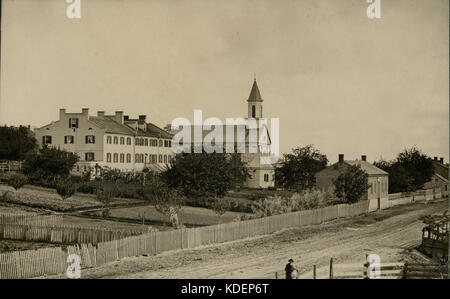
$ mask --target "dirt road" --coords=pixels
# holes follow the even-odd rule
[[[441,213],[448,208],[448,200],[442,200],[438,202],[424,204],[418,203],[395,207],[390,209],[353,218],[341,219],[318,225],[300,228],[285,230],[272,235],[190,250],[184,250],[169,252],[154,256],[129,258],[94,269],[87,269],[82,272],[82,278],[274,278],[275,271],[281,271],[289,258],[295,259],[300,273],[305,273],[310,271],[314,264],[319,268],[328,264],[331,257],[338,263],[364,263],[366,254],[375,253],[380,256],[382,262],[396,262],[408,259],[424,259],[419,255],[414,253],[413,248],[420,244],[422,223],[419,219],[420,216],[435,213]]]

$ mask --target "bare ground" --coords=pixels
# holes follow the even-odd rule
[[[281,231],[275,234],[217,245],[188,250],[181,250],[168,252],[154,256],[129,258],[97,268],[83,270],[82,278],[274,278],[276,272],[281,271],[289,258],[294,258],[300,274],[309,272],[314,264],[319,268],[327,266],[331,257],[338,263],[364,263],[366,254],[375,253],[381,257],[381,262],[397,262],[406,260],[425,261],[425,257],[412,250],[420,244],[422,223],[418,218],[423,215],[441,213],[448,208],[448,200],[442,200],[437,202],[421,203],[399,206],[390,209],[353,218],[340,219],[323,224]]]

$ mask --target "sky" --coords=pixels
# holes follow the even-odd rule
[[[108,115],[120,110],[131,117],[146,113],[148,120],[162,127],[179,116],[193,120],[194,109],[202,109],[204,118],[246,117],[248,98],[255,74],[264,102],[264,117],[280,119],[280,151],[285,154],[295,147],[312,144],[334,162],[342,152],[347,160],[366,155],[368,160],[392,159],[402,150],[415,146],[430,156],[449,158],[449,3],[445,0],[381,0],[381,19],[369,19],[366,14],[368,3],[362,0],[81,0],[81,18],[69,19],[66,14],[66,0],[2,0],[0,124],[42,126],[58,119],[59,108],[66,108],[67,112],[79,112],[86,106],[94,116],[98,110],[105,110]]]

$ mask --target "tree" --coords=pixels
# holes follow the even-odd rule
[[[38,147],[37,142],[29,128],[22,126],[17,127],[9,126],[0,126],[0,159],[12,160],[21,161],[25,159],[27,155],[34,153]]]
[[[96,190],[96,199],[102,203],[103,205],[102,216],[106,218],[110,216],[110,211],[109,206],[112,199],[113,198],[117,195],[118,191],[115,185],[103,183],[103,184],[97,187]]]
[[[219,224],[221,219],[221,218],[229,209],[230,211],[231,205],[230,200],[226,198],[213,198],[212,201],[211,206],[212,210],[216,213],[219,218]]]
[[[310,144],[304,147],[298,147],[292,150],[292,153],[284,154],[280,167],[276,169],[276,181],[279,186],[295,189],[298,191],[302,191],[313,188],[315,185],[315,174],[319,171],[326,167],[328,160],[326,155],[322,154]]]
[[[335,187],[335,192],[336,196],[342,200],[347,203],[354,203],[360,200],[367,191],[369,187],[368,180],[368,174],[358,165],[352,165],[342,172],[339,175],[333,182]]]
[[[61,196],[62,200],[64,200],[74,195],[76,190],[76,187],[74,183],[69,180],[71,179],[63,178],[61,179],[59,179],[56,185],[56,189],[57,193]]]
[[[211,153],[185,153],[179,154],[174,158],[166,171],[162,173],[162,177],[169,187],[180,189],[184,195],[192,198],[209,197],[222,197],[230,190],[243,184],[249,176],[249,171],[239,154]]]
[[[402,152],[398,154],[396,161],[396,165],[404,168],[405,172],[409,174],[412,179],[412,191],[414,191],[421,188],[426,182],[430,181],[434,172],[434,167],[432,159],[426,155],[422,153],[418,148],[413,147],[410,149],[406,149]]]
[[[44,146],[44,147],[40,149],[38,153],[30,155],[26,157],[25,162],[23,166],[23,172],[27,174],[32,174],[35,172],[39,172],[46,176],[52,176],[55,180],[59,176],[65,177],[69,175],[75,164],[79,161],[79,157],[74,153],[63,150],[57,148]]]
[[[178,228],[180,227],[180,223],[178,218],[178,214],[182,207],[183,202],[183,198],[179,195],[178,191],[158,182],[157,184],[149,185],[144,186],[144,193],[145,199],[149,200],[154,206],[157,211],[162,214],[168,218],[173,227]]]
[[[389,173],[389,192],[393,193],[402,192],[412,192],[423,187],[424,183],[430,181],[434,172],[434,166],[431,158],[422,153],[419,149],[413,147],[410,149],[406,149],[402,152],[398,154],[395,160],[389,161],[382,160],[374,162],[374,165]]]
[[[17,191],[27,183],[27,176],[24,175],[20,173],[17,173],[10,176],[7,182],[8,185],[12,187]]]

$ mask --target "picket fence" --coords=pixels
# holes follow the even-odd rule
[[[357,216],[368,212],[368,201],[364,201],[351,205],[343,204],[312,210],[307,210],[243,221],[234,222],[202,227],[177,229],[179,230],[151,232],[108,241],[99,242],[93,247],[94,243],[77,245],[73,246],[41,249],[35,250],[0,254],[0,278],[26,278],[47,275],[65,273],[68,265],[66,260],[69,254],[74,253],[78,254],[82,260],[82,268],[95,267],[127,257],[139,256],[144,254],[151,255],[173,250],[200,247],[198,246],[220,243],[273,233],[282,229],[317,224],[339,218]],[[48,232],[41,234],[48,237]]]
[[[1,213],[0,213],[0,224],[13,224],[26,225],[49,226],[63,226],[63,217],[60,215],[51,215],[27,214]]]
[[[41,242],[45,242],[61,244],[91,244],[95,245],[99,243],[123,238],[134,235],[138,235],[147,232],[149,229],[123,230],[115,230],[104,228],[83,228],[71,226],[50,226],[28,225],[6,223],[8,224],[0,224],[0,239],[20,240]]]

